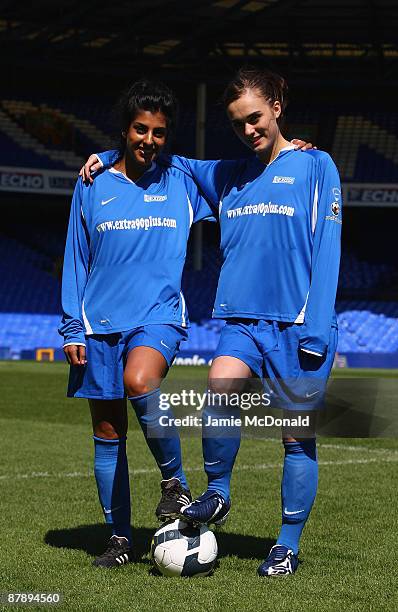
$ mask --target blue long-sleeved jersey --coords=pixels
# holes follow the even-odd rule
[[[339,271],[342,203],[340,181],[336,167],[328,154],[321,151],[295,152],[292,147],[287,147],[266,167],[255,157],[246,160],[228,161],[201,161],[172,156],[171,163],[187,172],[198,184],[213,205],[218,204],[223,262],[218,285],[213,316],[217,318],[235,318],[264,319],[301,323],[300,345],[302,349],[322,355],[328,345],[331,323],[335,320],[334,307]],[[112,152],[100,156],[105,164],[112,158]]]
[[[194,181],[180,170],[155,163],[135,184],[123,174],[112,169],[101,172],[92,185],[85,185],[79,178],[73,196],[65,252],[62,286],[63,319],[59,331],[64,337],[64,344],[84,343],[86,334],[109,334],[152,323],[188,325],[188,319],[181,287],[181,278],[186,255],[186,248],[191,224],[211,215],[211,209],[199,192]]]

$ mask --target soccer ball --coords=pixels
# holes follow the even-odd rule
[[[157,530],[153,537],[151,549],[151,556],[154,566],[165,576],[179,576],[183,577],[206,576],[213,570],[216,562],[218,549],[216,538],[212,531],[206,526],[194,527],[178,519],[167,523]]]

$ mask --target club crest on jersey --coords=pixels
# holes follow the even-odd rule
[[[337,216],[338,216],[340,211],[340,207],[339,202],[335,201],[334,201],[331,206],[331,209],[334,215]]]
[[[295,177],[283,176],[274,176],[272,183],[290,184],[294,184],[295,180]]]
[[[167,200],[167,195],[160,195],[144,194],[144,202],[162,202],[166,200]]]

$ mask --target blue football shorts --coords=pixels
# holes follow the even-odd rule
[[[186,329],[176,325],[168,324],[150,324],[122,332],[109,334],[98,334],[86,336],[86,354],[87,364],[83,366],[70,366],[70,371],[67,396],[72,397],[108,400],[124,398],[126,396],[123,381],[123,375],[126,364],[128,353],[133,349],[140,346],[150,347],[160,352],[170,367],[179,349],[180,343],[188,338]]]
[[[329,342],[326,353],[321,357],[300,350],[299,343],[301,325],[274,321],[242,319],[228,319],[222,329],[219,342],[214,358],[221,356],[231,356],[239,359],[249,366],[253,373],[263,380],[265,391],[270,394],[271,406],[291,410],[312,410],[322,407],[327,383],[333,363],[337,346],[338,334],[337,324],[332,323]]]

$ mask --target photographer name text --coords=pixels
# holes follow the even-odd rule
[[[278,418],[271,415],[266,415],[260,417],[256,415],[252,416],[246,415],[242,418],[234,417],[213,417],[209,416],[203,420],[201,416],[189,415],[181,418],[177,418],[166,415],[162,415],[159,419],[160,426],[165,427],[226,427],[224,428],[245,427],[310,427],[310,416],[299,416],[292,418]]]

